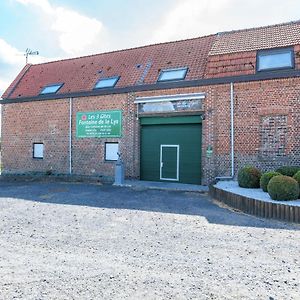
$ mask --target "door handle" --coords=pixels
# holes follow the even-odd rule
[[[163,162],[161,162],[161,169],[163,166]]]

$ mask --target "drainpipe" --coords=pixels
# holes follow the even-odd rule
[[[72,172],[72,97],[70,97],[69,100],[69,173],[71,176]]]
[[[234,178],[234,141],[234,86],[233,82],[231,82],[230,87],[230,100],[231,118],[231,177]]]
[[[228,180],[233,179],[235,175],[234,168],[234,84],[232,81],[230,84],[230,142],[231,148],[230,152],[231,164],[231,175],[229,176],[216,177],[217,182],[218,181],[223,180]]]

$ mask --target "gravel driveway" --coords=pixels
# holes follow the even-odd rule
[[[134,189],[95,185],[67,183],[38,183],[28,182],[10,183],[0,182],[0,299],[256,299],[300,299],[300,227],[240,214],[217,206],[206,196],[195,193]]]

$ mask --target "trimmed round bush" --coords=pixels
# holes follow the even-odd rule
[[[298,199],[299,193],[299,185],[297,181],[293,178],[288,176],[283,175],[279,175],[271,178],[268,184],[267,189],[270,196],[273,200],[294,200]]]
[[[298,166],[283,166],[279,168],[275,171],[278,172],[283,175],[293,177],[299,170],[300,172],[300,167]]]
[[[271,172],[266,172],[263,174],[262,175],[260,179],[260,186],[264,192],[267,192],[267,186],[271,178],[275,176],[282,175],[278,172],[274,171],[269,171]]]
[[[261,173],[257,168],[250,166],[246,166],[242,168],[241,168],[238,173],[238,183],[240,187],[249,188],[259,188],[260,186],[260,181]]]
[[[299,187],[300,190],[300,171],[298,171],[293,177],[298,183]],[[300,191],[299,193],[299,199],[300,197]]]

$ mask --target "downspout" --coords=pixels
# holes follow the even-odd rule
[[[72,97],[70,97],[69,100],[69,175],[73,174],[72,173]]]
[[[228,180],[233,179],[235,175],[234,166],[235,162],[234,161],[234,84],[232,81],[230,84],[230,146],[231,144],[230,151],[231,169],[230,176],[226,176],[216,177],[217,182],[218,181],[223,180]]]
[[[230,100],[231,118],[231,155],[231,176],[233,179],[235,174],[234,171],[234,86],[233,82],[231,82],[230,87]]]

